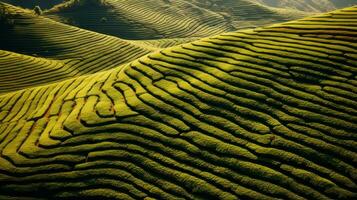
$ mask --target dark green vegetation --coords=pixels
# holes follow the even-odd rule
[[[56,23],[41,16],[34,18],[32,14],[10,7],[16,12],[15,27],[1,37],[12,43],[6,48],[29,53],[34,52],[64,62],[73,62],[69,56],[83,56],[80,66],[85,65],[101,68],[98,73],[92,73],[44,86],[35,87],[4,94],[0,98],[0,199],[218,199],[357,199],[357,15],[357,6],[309,18],[257,29],[226,33],[154,52],[121,66],[113,61],[112,66],[106,63],[124,56],[109,53],[117,52],[115,40],[119,45],[128,42],[128,48],[134,46],[157,48],[171,40],[130,42]],[[32,73],[30,69],[18,71],[15,70],[14,60],[20,63],[44,63],[50,60],[2,51],[1,75],[7,73],[17,76]],[[95,38],[104,45],[92,47],[91,37]],[[96,59],[91,60],[86,55],[92,52]],[[74,67],[81,71],[92,67]],[[129,57],[134,50],[130,48],[127,52]],[[52,48],[50,52],[45,52],[45,47]],[[110,59],[100,60],[107,55]]]
[[[32,9],[36,6],[40,6],[41,8],[45,8],[47,9],[52,7],[60,3],[64,2],[64,0],[2,0],[0,1],[5,2],[13,5],[20,6],[24,8],[27,8]]]
[[[0,5],[0,24],[3,30],[4,29],[8,29],[12,27],[13,27],[14,23],[14,20],[10,18],[10,16],[9,12],[6,8],[6,7]]]
[[[34,10],[35,14],[40,15],[42,15],[42,10],[39,6],[35,6]]]

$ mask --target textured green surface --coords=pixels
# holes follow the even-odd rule
[[[0,93],[7,92],[58,81],[79,76],[107,70],[128,62],[159,49],[176,45],[194,40],[194,38],[176,39],[148,40],[138,41],[126,40],[66,25],[41,16],[37,16],[31,11],[26,10],[6,4],[1,3],[0,7],[6,10],[6,19],[13,21],[13,26],[5,26],[0,23]]]
[[[205,37],[225,32],[243,28],[252,27],[286,21],[303,17],[312,13],[283,9],[279,9],[265,6],[249,0],[200,1],[193,0],[106,0],[100,5],[87,4],[78,6],[78,3],[73,5],[73,1],[59,5],[49,10],[45,15],[57,21],[73,25],[98,32],[128,39],[149,39],[172,38],[201,37]],[[104,16],[105,22],[101,20]]]
[[[270,6],[284,8],[289,8],[301,10],[306,11],[320,12],[324,12],[334,10],[340,8],[351,6],[355,5],[357,2],[354,0],[253,0],[255,1]]]
[[[145,56],[121,67],[48,85],[0,95],[0,198],[5,199],[110,199],[344,199],[356,199],[357,129],[357,6],[314,17],[259,29],[227,33],[159,51]]]

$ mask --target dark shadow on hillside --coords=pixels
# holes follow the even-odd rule
[[[25,8],[33,9],[35,6],[39,6],[44,9],[48,9],[58,4],[63,2],[65,0],[0,0],[3,2],[8,3],[13,5],[18,6]]]

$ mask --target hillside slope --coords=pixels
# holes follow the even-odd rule
[[[35,6],[39,6],[43,9],[48,9],[54,6],[64,2],[64,0],[0,0],[3,2],[8,3],[13,5],[22,7],[23,8],[33,9]]]
[[[322,12],[331,11],[336,9],[350,6],[355,5],[357,4],[357,0],[251,0],[253,1],[261,3],[264,5],[275,7],[284,8],[289,8],[303,11],[318,12]]]
[[[89,1],[82,0],[78,1],[70,1],[59,5],[46,12],[46,16],[60,22],[73,24],[79,27],[127,39],[150,39],[171,38],[202,37],[216,34],[231,30],[229,25],[221,15],[206,10],[196,6],[184,0],[169,1],[157,0],[105,0],[104,3],[83,3]],[[100,19],[105,18],[105,23]]]
[[[12,24],[7,26],[0,23],[0,60],[2,74],[0,74],[0,93],[21,89],[46,83],[51,83],[68,78],[107,70],[133,60],[163,47],[173,46],[180,43],[191,41],[192,39],[153,41],[130,41],[85,30],[53,21],[44,17],[34,15],[31,11],[26,10],[6,4],[0,3],[0,7],[5,9],[6,19],[12,20]],[[25,75],[18,72],[24,69]],[[11,51],[15,55],[9,55]]]
[[[260,4],[253,0],[187,0],[198,6],[220,14],[224,16],[227,21],[236,29],[251,28],[287,21],[313,15],[314,13],[309,12],[305,12],[295,9],[289,9],[279,8],[268,6],[264,4]]]
[[[0,50],[0,93],[14,91],[25,88],[33,86],[46,84],[60,80],[68,79],[73,77],[78,76],[78,71],[71,69],[72,65],[70,60],[57,60],[35,57],[2,50]]]
[[[241,28],[252,27],[264,24],[285,21],[300,18],[308,14],[306,13],[289,10],[271,8],[245,0],[227,0],[219,3],[220,7],[217,7],[196,1],[186,0],[177,0],[173,1],[167,0],[105,0],[104,3],[77,3],[88,1],[81,0],[79,1],[71,1],[57,6],[46,12],[46,16],[60,22],[72,24],[79,27],[127,39],[148,39],[171,38],[200,37],[204,37]]]
[[[355,5],[357,5],[357,1],[355,0],[331,0],[336,7],[339,8],[350,6]]]
[[[258,29],[228,33],[166,49],[144,56],[122,67],[49,85],[20,91],[0,96],[0,198],[65,199],[293,199],[357,199],[357,192],[357,134],[357,6],[314,17]]]

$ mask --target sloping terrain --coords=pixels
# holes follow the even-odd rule
[[[23,8],[33,9],[35,6],[39,6],[44,9],[48,9],[54,6],[64,2],[64,0],[1,0],[2,2],[9,3],[9,4],[19,6]]]
[[[0,36],[0,63],[1,67],[0,82],[0,93],[16,90],[45,83],[49,83],[54,82],[68,78],[97,72],[107,70],[128,62],[163,47],[173,46],[184,42],[191,41],[192,39],[152,41],[130,41],[93,32],[56,22],[50,19],[36,15],[29,11],[6,4],[0,4],[0,7],[4,8],[6,12],[6,19],[10,20],[11,24],[6,26],[1,23]],[[18,73],[23,70],[27,73]]]
[[[14,91],[36,85],[46,84],[48,83],[71,78],[74,76],[78,75],[75,69],[71,69],[72,65],[70,64],[71,60],[54,60],[29,56],[12,52],[0,50],[0,93],[2,93],[10,91]]]
[[[45,86],[10,93],[0,96],[0,199],[7,199],[171,199],[344,199],[349,200],[357,198],[357,144],[357,6],[318,16],[258,29],[227,33],[155,52],[140,58],[122,67],[84,76]]]
[[[267,7],[260,4],[253,3],[248,0],[226,0],[219,3],[219,8],[213,4],[206,4],[207,1],[175,0],[176,1],[164,0],[107,0],[95,3],[90,3],[91,1],[82,0],[76,1],[72,0],[63,4],[61,4],[45,12],[45,16],[64,23],[72,24],[79,27],[127,39],[148,39],[171,38],[200,37],[204,37],[241,28],[254,27],[259,25],[285,21],[300,18],[307,15],[309,13]]]
[[[221,14],[235,29],[252,28],[275,23],[280,22],[288,21],[294,19],[302,18],[303,16],[312,15],[315,13],[304,12],[294,9],[290,9],[276,8],[261,4],[254,0],[188,0],[198,6],[217,13]]]
[[[331,0],[336,7],[339,8],[350,6],[357,5],[357,1],[355,0]]]
[[[299,10],[315,12],[325,12],[330,11],[336,9],[336,8],[333,3],[329,0],[255,0],[258,2],[268,6],[284,8],[293,8]]]
[[[80,1],[70,1],[54,8],[46,12],[46,16],[61,22],[73,24],[79,27],[127,39],[148,39],[171,38],[202,37],[216,34],[231,30],[229,25],[222,16],[213,12],[209,12],[186,1],[181,0],[173,1],[151,0],[123,0],[119,1],[115,0],[106,0],[105,3],[79,3],[88,1],[82,0]],[[104,17],[105,21],[102,20]]]
[[[275,7],[284,8],[289,8],[303,11],[318,12],[324,12],[334,10],[338,8],[341,8],[350,6],[355,5],[357,4],[357,0],[251,0],[253,1],[261,3],[264,5]]]

